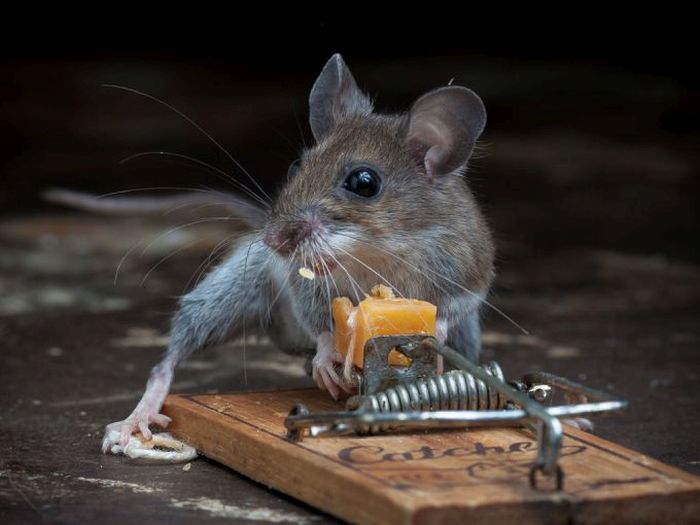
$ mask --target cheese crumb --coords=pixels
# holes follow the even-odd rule
[[[314,272],[310,269],[306,267],[301,267],[298,271],[301,276],[306,279],[312,280],[316,277],[315,276]]]
[[[396,299],[393,289],[389,287],[382,284],[379,284],[374,286],[371,290],[371,296],[375,298],[382,299]]]

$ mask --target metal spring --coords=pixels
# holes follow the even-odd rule
[[[372,395],[358,396],[348,401],[348,410],[362,410],[374,413],[447,410],[499,410],[505,407],[507,399],[468,372],[461,370],[454,370],[447,373],[411,383],[400,384],[394,387]],[[497,362],[490,362],[480,366],[484,371],[500,380],[505,381],[503,373]],[[379,425],[373,425],[364,429],[366,433],[374,433],[386,430],[390,427]]]

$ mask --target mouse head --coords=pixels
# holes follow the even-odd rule
[[[287,182],[279,195],[266,228],[265,242],[280,254],[292,256],[322,272],[331,270],[340,261],[371,251],[373,246],[396,252],[403,248],[411,248],[427,235],[435,235],[441,227],[454,229],[468,210],[473,201],[462,176],[475,144],[485,125],[486,113],[480,98],[471,90],[456,86],[438,88],[417,99],[407,113],[400,115],[382,115],[374,112],[372,100],[361,92],[341,56],[336,54],[327,62],[310,93],[310,124],[316,143],[290,167]]]

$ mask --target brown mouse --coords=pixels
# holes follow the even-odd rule
[[[494,276],[494,247],[488,227],[464,177],[472,151],[486,123],[486,111],[480,98],[472,90],[457,86],[440,87],[418,98],[405,114],[376,114],[371,100],[361,91],[340,55],[336,54],[327,62],[310,93],[310,126],[317,144],[303,152],[300,159],[289,168],[288,180],[269,210],[246,214],[258,230],[240,239],[228,256],[179,302],[179,309],[173,319],[169,349],[151,372],[144,395],[128,419],[108,425],[102,449],[107,453],[118,441],[124,446],[131,433],[140,430],[148,439],[150,423],[166,426],[170,420],[159,412],[168,393],[176,366],[192,352],[240,335],[244,324],[268,335],[282,351],[313,351],[313,378],[335,398],[350,386],[336,369],[342,358],[333,350],[330,300],[345,295],[358,302],[377,283],[392,287],[398,295],[423,299],[438,305],[438,337],[476,360],[480,351],[479,311]],[[298,273],[302,266],[314,270],[315,279],[306,279]],[[110,430],[118,430],[119,439],[110,438]]]

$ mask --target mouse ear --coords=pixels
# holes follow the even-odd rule
[[[313,86],[309,96],[310,116],[310,125],[317,143],[333,129],[338,120],[351,115],[372,113],[373,107],[371,100],[358,88],[354,78],[340,54],[335,54],[327,62]]]
[[[471,90],[460,86],[449,86],[434,90],[420,97],[412,106],[408,116],[406,128],[406,140],[410,150],[420,164],[424,166],[427,174],[432,177],[449,174],[465,166],[472,152],[475,143],[485,127],[486,119],[486,110],[479,96]]]

